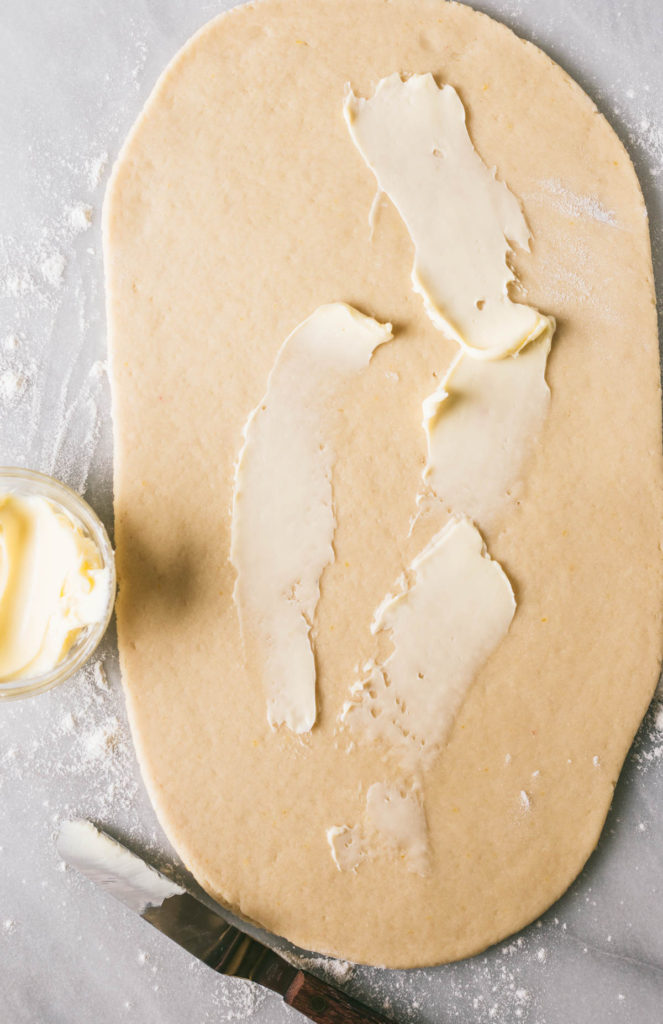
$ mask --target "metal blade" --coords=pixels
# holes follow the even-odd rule
[[[297,971],[269,948],[230,924],[183,888],[144,862],[141,858],[85,820],[64,822],[58,838],[58,850],[64,861],[76,868],[176,943],[220,973],[248,978],[284,994]]]
[[[96,829],[91,822],[84,820],[63,822],[57,844],[58,851],[63,860],[77,869],[141,916],[149,906],[160,906],[165,899],[186,892],[183,888],[170,880],[112,838]]]

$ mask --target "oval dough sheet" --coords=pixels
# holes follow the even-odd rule
[[[266,0],[219,17],[189,41],[161,78],[116,164],[104,214],[114,402],[116,537],[120,592],[117,611],[121,662],[133,732],[147,785],[168,836],[200,882],[222,903],[301,946],[358,961],[403,967],[448,961],[475,953],[535,919],[568,887],[597,842],[624,757],[653,692],[661,655],[661,427],[656,319],[646,211],[632,165],[617,137],[580,88],[544,54],[484,15],[440,0]],[[373,653],[369,624],[375,609],[402,570],[444,522],[433,504],[407,536],[426,456],[420,406],[449,366],[457,348],[432,326],[410,283],[413,248],[402,219],[385,198],[378,204],[372,241],[367,220],[376,186],[342,119],[345,84],[364,97],[392,71],[431,73],[459,90],[476,150],[522,202],[533,236],[532,253],[514,257],[522,299],[558,319],[548,370],[552,406],[515,504],[485,533],[489,549],[513,582],[518,607],[509,634],[476,678],[441,756],[423,780],[432,855],[430,873],[422,878],[386,857],[363,863],[357,872],[338,872],[327,847],[326,828],[358,820],[369,785],[380,779],[381,763],[375,749],[349,750],[334,728],[356,666]],[[394,336],[343,394],[334,479],[336,561],[323,572],[316,624],[319,724],[305,737],[269,730],[262,684],[244,671],[229,554],[233,468],[247,416],[259,401],[282,340],[319,305],[341,300],[394,327]]]

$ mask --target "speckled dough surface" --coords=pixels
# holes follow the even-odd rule
[[[573,880],[597,841],[623,759],[654,688],[661,654],[661,426],[656,322],[646,214],[634,170],[619,140],[585,94],[545,55],[484,15],[437,0],[264,0],[221,17],[197,34],[166,70],[120,156],[105,205],[105,249],[112,356],[120,654],[133,731],[147,785],[167,834],[202,884],[221,901],[304,947],[372,963],[407,967],[467,957],[539,915]],[[348,752],[335,736],[336,719],[356,664],[371,653],[370,617],[400,571],[441,525],[432,510],[407,534],[426,454],[420,405],[446,371],[455,350],[431,324],[411,286],[412,244],[398,213],[382,199],[371,241],[367,221],[375,185],[342,120],[345,83],[365,97],[392,71],[431,73],[459,90],[475,149],[521,199],[534,239],[531,253],[515,257],[522,299],[558,319],[547,375],[552,394],[550,412],[515,505],[486,531],[487,544],[514,584],[518,607],[508,635],[476,679],[443,752],[425,778],[425,802],[432,853],[431,873],[423,878],[386,859],[366,862],[356,874],[338,872],[329,854],[324,829],[357,817],[381,765],[371,748]],[[229,553],[233,467],[247,415],[259,400],[281,341],[318,305],[341,300],[394,327],[395,338],[347,388],[335,447],[336,561],[323,573],[316,625],[319,721],[308,737],[269,730],[261,682],[244,672]]]

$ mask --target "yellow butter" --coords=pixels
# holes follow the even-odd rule
[[[367,366],[375,349],[391,338],[391,325],[381,324],[341,302],[321,306],[291,332],[281,347],[268,379],[266,392],[246,422],[235,474],[232,515],[231,560],[237,573],[234,595],[244,639],[250,631],[257,667],[266,691],[268,720],[273,727],[283,724],[296,733],[309,732],[316,720],[316,671],[311,629],[320,594],[319,580],[324,568],[334,560],[333,538],[336,524],[332,490],[332,475],[335,457],[330,441],[330,415],[337,393],[347,379]]]
[[[108,607],[109,575],[95,543],[83,533],[81,526],[58,505],[44,497],[8,492],[0,495],[0,681],[37,676],[52,669],[60,663],[85,627],[101,620]]]
[[[343,109],[351,138],[376,177],[379,189],[390,197],[404,221],[416,248],[411,280],[435,326],[460,344],[473,359],[499,359],[517,352],[553,326],[553,321],[532,307],[512,301],[507,287],[516,279],[507,261],[512,245],[529,250],[529,230],[517,199],[484,163],[473,146],[466,125],[465,108],[452,86],[438,87],[431,74],[414,75],[404,81],[397,72],[380,81],[371,99],[360,99],[350,89]]]
[[[508,631],[516,606],[513,590],[501,566],[489,556],[479,532],[467,518],[453,518],[412,561],[392,592],[387,595],[375,612],[371,630],[375,635],[386,633],[393,646],[385,660],[371,660],[364,665],[360,677],[352,685],[339,720],[364,741],[384,744],[407,771],[417,772],[428,767],[447,739],[458,711],[476,675]]]

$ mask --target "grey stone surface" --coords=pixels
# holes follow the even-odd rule
[[[111,436],[104,326],[100,212],[107,171],[160,71],[194,30],[230,3],[187,0],[3,0],[0,23],[0,463],[28,465],[54,473],[83,491],[111,527]],[[216,977],[59,863],[53,844],[59,821],[73,815],[88,815],[161,863],[178,863],[160,829],[138,774],[120,691],[114,634],[110,631],[101,654],[108,681],[92,665],[67,686],[35,699],[0,707],[0,1021],[7,1024],[181,1024],[253,1019],[268,1024],[294,1018],[275,996],[262,994],[247,984]],[[663,1019],[663,705],[655,702],[630,754],[600,846],[569,893],[538,922],[517,937],[471,961],[434,969],[398,973],[360,968],[345,971],[344,987],[402,1021],[523,1022],[529,1024],[656,1024]],[[659,289],[663,283],[663,8],[659,0],[481,0],[476,4],[546,50],[584,86],[624,140],[635,162],[648,204]],[[340,967],[321,961],[317,970],[339,976]]]

